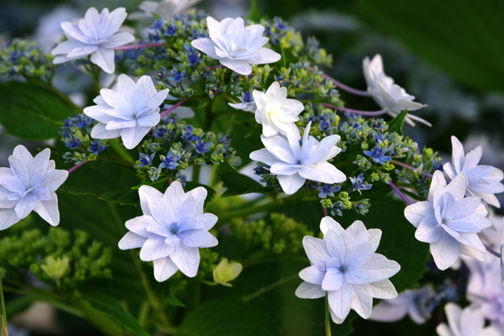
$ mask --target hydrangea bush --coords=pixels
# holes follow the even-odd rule
[[[218,20],[195,8],[179,13],[144,3],[135,17],[150,21],[151,27],[135,36],[120,30],[127,16],[124,8],[97,10],[91,7],[79,21],[60,23],[67,38],[47,54],[33,42],[15,38],[0,50],[0,124],[12,135],[29,140],[59,139],[51,148],[31,152],[19,144],[9,158],[9,167],[0,168],[0,290],[3,333],[7,319],[3,291],[9,294],[7,303],[41,300],[86,319],[105,335],[277,335],[348,335],[361,318],[392,322],[408,314],[417,325],[446,310],[448,321],[435,328],[440,335],[497,335],[504,331],[501,286],[501,224],[493,221],[491,206],[500,207],[495,194],[504,191],[502,170],[478,164],[484,149],[479,147],[467,153],[454,136],[452,163],[443,164],[435,149],[420,147],[402,131],[403,123],[431,125],[411,112],[424,107],[385,74],[380,54],[362,61],[367,90],[355,90],[326,75],[322,69],[331,66],[332,59],[313,37],[306,39],[280,18],[263,19],[254,6],[249,17]],[[83,108],[53,84],[71,68],[81,76],[87,101]],[[342,99],[348,93],[375,100],[379,111],[361,111],[347,107]],[[460,292],[454,279],[468,279],[467,300],[456,305]],[[113,80],[105,85],[105,74],[112,74]]]

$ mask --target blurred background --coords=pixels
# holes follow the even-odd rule
[[[372,57],[378,53],[382,55],[386,73],[390,76],[419,102],[429,106],[414,113],[433,123],[431,128],[418,124],[415,128],[405,125],[405,133],[419,143],[420,147],[427,146],[439,152],[444,161],[449,161],[451,156],[450,136],[455,135],[463,142],[466,152],[479,145],[483,145],[483,157],[481,163],[504,169],[504,26],[501,21],[504,11],[504,0],[473,1],[469,0],[410,0],[406,1],[390,0],[258,0],[260,11],[267,18],[280,16],[306,36],[314,35],[334,59],[333,68],[322,69],[336,80],[365,91],[365,83],[362,73],[362,59],[366,56]],[[105,8],[126,7],[128,13],[138,11],[139,0],[76,0],[70,1],[48,0],[1,0],[0,5],[0,41],[2,45],[12,37],[24,37],[36,40],[48,51],[62,38],[60,22],[82,17],[88,7]],[[65,325],[82,322],[37,304],[13,322],[11,335],[65,335]],[[362,321],[354,324],[356,335],[403,335],[406,327],[409,335],[425,335],[444,318],[436,315],[425,325],[418,327],[406,317],[401,322],[390,324]],[[251,0],[204,0],[196,5],[217,19],[247,15]],[[347,107],[362,110],[378,110],[377,105],[369,98],[364,98],[341,92],[341,96]],[[6,166],[6,160],[19,141],[0,132],[0,166]],[[289,329],[297,331],[313,327],[294,322],[292,316],[285,316],[290,322],[285,334],[290,336]],[[83,326],[81,335],[96,335]],[[285,296],[293,296],[292,288],[286,287]],[[315,326],[320,327],[321,321],[311,321]],[[286,298],[296,305],[299,300]]]

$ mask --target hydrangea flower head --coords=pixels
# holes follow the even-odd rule
[[[205,188],[199,187],[185,193],[179,181],[174,181],[163,194],[151,186],[141,186],[139,190],[140,202],[143,215],[127,221],[125,225],[129,232],[119,241],[119,248],[123,250],[136,248],[140,248],[140,260],[145,261],[153,261],[155,279],[160,282],[164,281],[169,278],[178,270],[189,277],[196,277],[200,260],[199,247],[213,247],[217,245],[217,239],[207,231],[217,223],[217,217],[209,213],[203,213],[203,206],[207,193]]]
[[[383,109],[388,111],[388,114],[394,117],[403,110],[414,111],[426,106],[413,101],[415,97],[407,93],[404,89],[397,85],[391,77],[385,75],[383,68],[383,64],[381,56],[378,54],[370,61],[367,56],[363,61],[363,70],[369,93],[375,100],[378,105]],[[423,119],[413,115],[408,115],[405,120],[414,127],[415,123],[410,119],[416,120],[430,126],[432,125]]]
[[[428,201],[419,202],[406,207],[404,214],[408,221],[416,227],[415,238],[422,242],[430,243],[430,251],[438,268],[443,271],[454,264],[460,253],[473,257],[481,261],[484,261],[486,249],[477,234],[482,230],[489,227],[493,224],[485,217],[487,212],[479,197],[465,197],[466,179],[464,175],[458,175],[447,185],[442,172],[436,171],[433,176],[432,182],[429,190]]]
[[[0,230],[6,229],[21,220],[25,218],[33,211],[37,212],[43,219],[53,226],[58,225],[60,220],[57,196],[55,192],[64,182],[68,176],[68,172],[64,170],[56,170],[54,161],[50,159],[50,150],[46,149],[39,153],[34,158],[30,153],[23,145],[17,145],[9,159],[10,168],[0,168]]]
[[[445,310],[449,324],[441,323],[436,329],[439,336],[497,336],[502,334],[495,328],[490,326],[485,328],[485,320],[481,310],[473,307],[468,307],[463,310],[460,307],[453,303],[449,303],[445,306]]]
[[[337,155],[342,149],[334,145],[340,140],[340,135],[335,135],[327,136],[319,142],[314,138],[309,135],[311,123],[310,121],[305,130],[301,145],[298,140],[299,136],[288,132],[287,139],[280,135],[270,137],[260,136],[265,148],[255,151],[250,154],[250,159],[264,163],[269,166],[270,173],[277,176],[280,185],[286,194],[292,194],[301,188],[307,179],[318,182],[330,184],[340,183],[346,180],[346,176],[340,171],[327,161]]]
[[[434,291],[428,285],[415,290],[407,290],[403,293],[399,294],[397,298],[389,300],[384,300],[374,307],[370,319],[372,320],[384,322],[392,322],[400,320],[407,314],[408,314],[412,321],[418,324],[423,324],[432,316],[428,308],[428,300],[434,296]]]
[[[265,28],[258,24],[245,27],[243,19],[239,17],[235,19],[229,18],[224,19],[220,22],[211,17],[207,17],[207,23],[209,34],[209,38],[200,38],[192,41],[192,46],[206,54],[212,58],[219,60],[222,65],[242,75],[249,75],[252,71],[251,64],[265,64],[277,62],[281,58],[280,54],[263,47],[268,42],[268,38],[262,36]]]
[[[54,48],[51,52],[55,56],[53,63],[57,64],[81,58],[91,54],[90,61],[98,66],[104,71],[108,73],[113,73],[115,69],[114,59],[115,60],[113,48],[121,46],[133,41],[134,37],[129,33],[124,32],[118,33],[118,31],[125,19],[127,15],[124,8],[118,8],[111,12],[105,7],[100,14],[95,8],[89,8],[86,13],[84,18],[75,23],[69,22],[62,22],[61,26],[68,40],[61,43]]]
[[[299,274],[304,281],[297,289],[295,294],[300,298],[319,298],[324,297],[327,291],[330,313],[333,321],[338,324],[342,323],[349,313],[350,309],[354,309],[360,316],[367,319],[371,316],[373,298],[390,299],[397,297],[397,293],[393,285],[388,278],[394,275],[400,270],[400,266],[397,262],[389,260],[383,255],[375,253],[381,238],[381,229],[367,229],[361,221],[356,221],[345,230],[335,221],[330,217],[324,217],[321,222],[320,227],[324,235],[323,239],[305,236],[303,240],[304,249],[312,265],[302,270]]]
[[[254,100],[257,106],[255,114],[256,121],[263,126],[263,135],[267,137],[273,136],[279,133],[285,135],[288,133],[299,134],[297,127],[294,123],[299,120],[298,115],[304,110],[304,106],[301,102],[294,99],[287,99],[287,88],[283,87],[282,88],[278,82],[273,82],[265,93],[255,90],[253,92]]]
[[[132,149],[137,146],[145,135],[150,131],[151,127],[156,126],[160,120],[160,106],[166,98],[168,94],[168,89],[157,92],[150,76],[142,76],[136,83],[126,75],[119,75],[117,89],[102,89],[99,96],[93,100],[97,105],[85,108],[84,113],[88,116],[100,122],[92,129],[91,136],[98,139],[109,139],[121,137],[124,144],[127,149]]]
[[[461,174],[466,177],[466,194],[469,196],[475,196],[482,199],[491,205],[500,208],[500,204],[494,193],[504,192],[504,185],[500,182],[504,177],[503,171],[492,166],[482,165],[478,165],[482,155],[482,148],[480,145],[465,155],[463,146],[459,140],[454,136],[451,137],[452,145],[452,159],[453,165],[449,162],[443,165],[443,169],[450,179],[454,179],[456,175]]]

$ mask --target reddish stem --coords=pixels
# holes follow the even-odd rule
[[[69,169],[68,170],[69,175],[71,173],[88,162],[90,162],[87,159],[86,160],[79,164],[74,166]]]
[[[324,216],[328,216],[328,213],[326,208],[324,207],[322,207],[323,212]]]
[[[333,82],[336,86],[350,93],[361,96],[370,96],[370,94],[366,91],[358,90],[350,87],[344,84],[325,74],[322,74],[321,77],[328,81],[329,81]]]
[[[159,42],[157,43],[150,43],[138,44],[122,46],[114,48],[112,48],[116,51],[123,50],[127,50],[143,48],[152,47],[162,47],[163,45],[164,44]]]
[[[378,116],[387,113],[387,110],[383,109],[384,110],[374,111],[363,111],[351,109],[344,107],[340,108],[328,103],[322,103],[323,106],[344,112],[347,111],[355,114],[359,114],[365,116]]]
[[[186,101],[187,101],[187,98],[184,98],[182,99],[166,110],[161,113],[161,117],[162,117],[167,114],[171,112]]]
[[[390,181],[389,184],[396,193],[409,205],[410,205],[414,204],[406,197],[392,181]]]
[[[220,64],[213,66],[209,67],[209,70],[214,70],[218,68],[222,68],[225,67],[221,64]]]
[[[391,160],[391,163],[396,164],[412,171],[414,171],[416,168],[407,164],[403,163],[399,161],[393,160]],[[433,175],[423,171],[421,172],[427,176],[425,177],[427,177],[432,179]]]

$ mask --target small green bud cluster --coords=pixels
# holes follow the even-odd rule
[[[269,219],[264,220],[262,219],[255,221],[245,223],[242,218],[236,218],[231,221],[230,228],[242,247],[245,254],[257,250],[263,250],[267,253],[273,254],[286,253],[297,253],[302,247],[302,238],[307,235],[314,235],[304,224],[297,222],[293,219],[288,217],[283,214],[271,213]]]
[[[16,234],[12,234],[0,240],[0,265],[29,270],[36,276],[38,280],[50,284],[55,280],[57,287],[63,290],[75,289],[84,282],[99,278],[112,278],[112,273],[108,266],[112,260],[112,249],[97,241],[90,242],[88,234],[84,231],[76,230],[72,232],[59,228],[52,227],[46,235],[38,229],[26,229]]]
[[[14,76],[19,75],[25,77],[43,78],[47,83],[53,75],[54,67],[52,63],[53,57],[50,53],[44,53],[42,49],[36,42],[19,39],[14,39],[6,43],[5,48],[0,48],[0,76]]]

